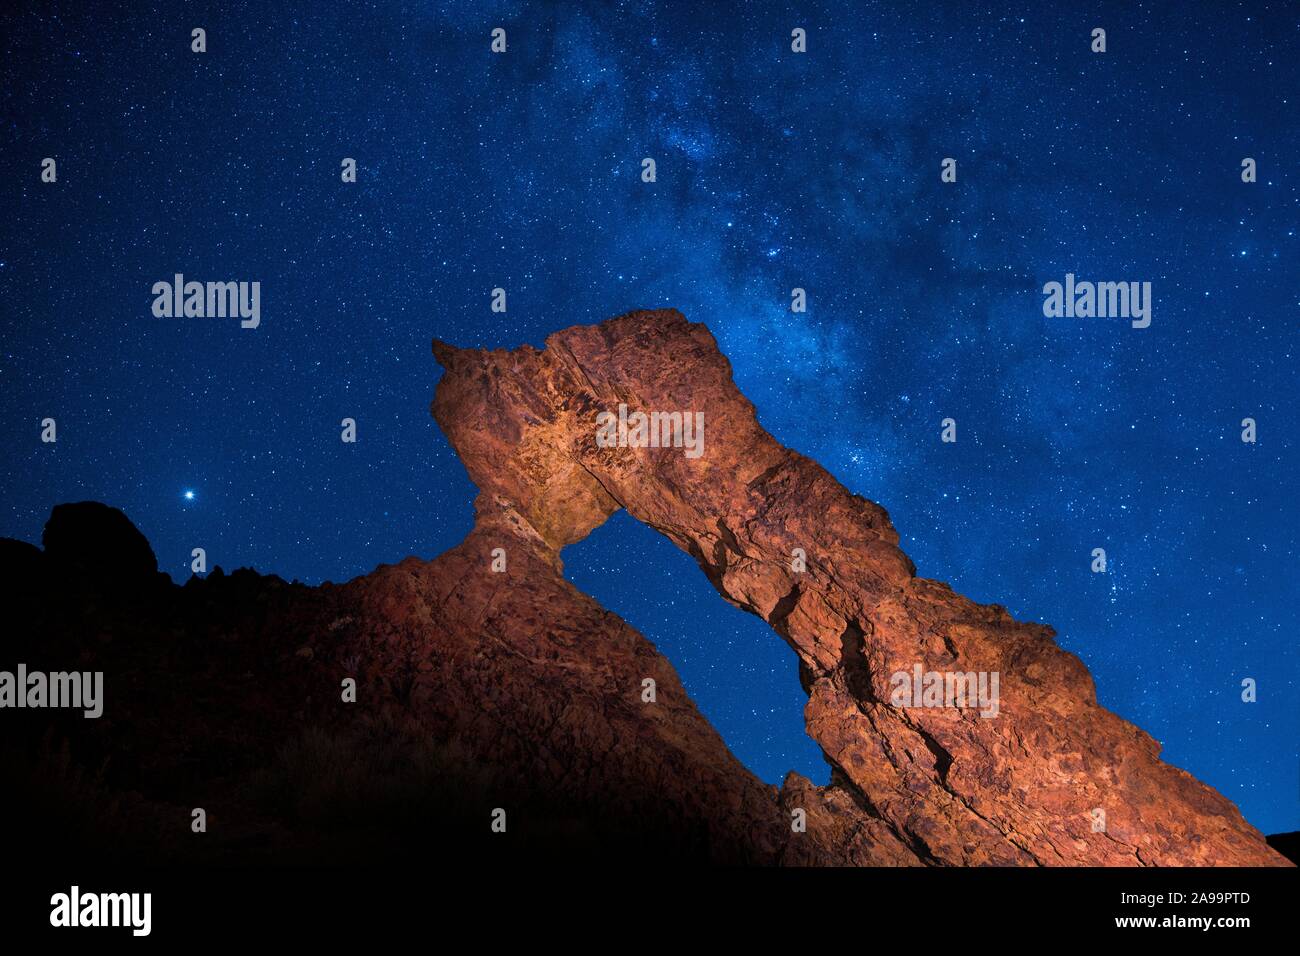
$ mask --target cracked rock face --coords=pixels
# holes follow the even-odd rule
[[[626,734],[659,734],[687,748],[683,734],[701,733],[713,755],[683,762],[669,789],[686,802],[708,760],[722,761],[698,785],[709,802],[726,793],[731,830],[750,832],[755,861],[896,865],[1286,865],[1227,799],[1183,771],[1161,762],[1156,740],[1098,705],[1091,676],[1079,658],[1057,646],[1049,626],[1015,621],[1003,607],[975,604],[944,584],[917,577],[883,508],[848,491],[815,462],[780,445],[763,430],[708,330],[673,311],[646,311],[552,334],[544,350],[476,351],[434,342],[434,354],[446,370],[431,408],[479,489],[476,529],[464,546],[477,564],[466,574],[485,572],[495,547],[511,558],[507,586],[563,590],[559,550],[586,535],[620,508],[664,534],[693,557],[724,599],[765,619],[799,656],[807,729],[832,767],[831,785],[821,788],[792,773],[775,800],[724,751],[672,678],[659,692],[660,708],[632,706]],[[702,453],[688,456],[682,447],[639,447],[633,431],[622,441],[597,441],[601,413],[624,413],[704,413]],[[539,634],[536,654],[550,659],[603,654],[601,633],[583,632],[560,639]],[[562,620],[567,612],[503,589],[499,598]],[[807,832],[790,836],[788,818],[796,808],[806,813]],[[632,699],[639,671],[613,696]],[[689,721],[663,711],[688,706]],[[960,696],[979,685],[986,695]]]

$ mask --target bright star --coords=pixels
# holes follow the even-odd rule
[[[195,492],[191,490],[186,490],[182,496],[188,501],[194,500],[195,496]]]

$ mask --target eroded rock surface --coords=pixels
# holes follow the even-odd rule
[[[708,330],[673,311],[649,311],[556,332],[542,350],[474,351],[434,342],[434,353],[446,370],[431,409],[482,492],[477,503],[482,549],[523,549],[542,565],[564,545],[578,541],[620,507],[662,533],[691,555],[725,599],[764,618],[798,655],[808,699],[806,726],[834,769],[830,787],[819,788],[792,774],[780,796],[783,807],[804,806],[819,855],[848,863],[974,865],[1252,865],[1285,863],[1222,795],[1159,759],[1160,744],[1136,727],[1097,705],[1092,677],[1078,658],[1056,645],[1050,627],[1016,621],[1001,607],[975,604],[941,583],[917,577],[883,508],[849,492],[815,462],[778,444],[760,425]],[[680,448],[599,447],[596,417],[622,405],[633,411],[705,413],[704,453],[691,458]],[[984,718],[977,708],[893,706],[890,676],[919,666],[926,672],[999,674],[998,715]],[[792,570],[795,554],[806,555],[806,570]]]

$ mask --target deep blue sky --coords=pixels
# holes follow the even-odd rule
[[[2,396],[1,534],[36,541],[54,503],[92,498],[122,507],[152,541],[164,569],[183,580],[195,545],[227,569],[244,565],[306,581],[343,580],[412,553],[432,558],[469,530],[474,489],[427,411],[437,375],[429,339],[505,348],[639,307],[673,306],[713,329],[768,430],[889,510],[920,573],[1054,627],[1095,673],[1101,701],[1161,739],[1168,759],[1221,789],[1265,832],[1300,828],[1296,390],[1300,8],[1292,3],[804,3],[686,4],[309,3],[133,4],[40,3],[0,13]],[[794,657],[759,621],[721,603],[687,556],[621,515],[564,554],[571,578],[658,643],[742,761],[773,782],[793,767],[824,781],[827,770],[803,732]],[[1154,283],[1153,325],[1137,331],[1120,319],[1044,319],[1041,286],[1069,272],[1085,279]],[[261,281],[263,323],[152,317],[150,286],[179,272],[196,279]],[[789,312],[791,287],[808,289],[808,313]],[[957,418],[958,443],[939,443],[939,421]],[[40,444],[39,421],[57,419],[58,444]],[[342,417],[358,420],[358,444],[339,442]],[[1089,572],[1092,548],[1107,549],[1109,574]],[[342,157],[358,159],[359,182],[340,183]],[[489,31],[507,29],[508,53],[489,53]],[[958,159],[958,183],[940,183],[940,160]],[[792,28],[808,30],[808,54],[790,53]],[[508,314],[488,310],[495,286],[508,289]],[[1258,444],[1240,442],[1240,420],[1258,420]],[[1258,680],[1259,702],[1240,702],[1241,678]],[[190,53],[192,27],[207,29],[208,53]],[[1089,32],[1108,30],[1108,53],[1090,53]],[[39,182],[45,156],[58,160],[58,183]],[[1259,182],[1240,182],[1244,156],[1258,160]],[[639,181],[644,156],[658,161],[658,183]]]

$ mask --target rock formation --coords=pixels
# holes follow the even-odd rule
[[[106,702],[100,720],[41,710],[1,711],[0,761],[10,771],[3,795],[30,824],[23,835],[46,850],[137,860],[305,861],[408,857],[471,861],[584,859],[798,865],[1286,865],[1227,799],[1160,760],[1155,740],[1097,705],[1091,679],[1080,661],[1055,645],[1049,627],[1016,622],[1001,607],[977,605],[915,574],[883,509],[847,491],[815,463],[777,444],[761,427],[706,328],[661,310],[555,333],[544,350],[476,351],[433,344],[444,371],[432,409],[479,489],[476,526],[463,543],[430,562],[409,558],[343,584],[310,587],[242,570],[176,585],[159,573],[146,541],[121,514],[90,503],[55,510],[41,550],[0,539],[0,579],[13,622],[1,667],[103,670]],[[621,508],[659,530],[692,556],[725,599],[764,618],[799,656],[808,730],[833,769],[828,787],[791,774],[780,789],[760,782],[737,761],[688,697],[671,665],[642,636],[563,579],[559,553]],[[692,458],[678,448],[600,447],[596,417],[623,404],[630,410],[703,412],[704,453]],[[999,674],[998,715],[984,718],[976,707],[905,707],[892,700],[891,674],[921,671]],[[205,808],[209,831],[195,840],[190,812]],[[340,681],[357,681],[356,703],[341,701]],[[491,832],[491,813],[506,810],[507,833]],[[640,699],[646,677],[658,685],[653,705]]]
[[[548,337],[545,350],[463,351],[435,341],[434,353],[447,370],[432,409],[479,488],[478,527],[485,541],[544,564],[622,507],[690,554],[726,600],[765,619],[798,655],[808,700],[806,726],[832,767],[832,783],[824,790],[792,778],[782,791],[782,805],[809,804],[811,842],[825,843],[827,856],[854,863],[972,865],[1176,865],[1280,863],[1280,859],[1222,795],[1159,759],[1159,745],[1149,735],[1097,705],[1092,678],[1078,658],[1055,645],[1051,628],[1015,621],[1002,607],[976,605],[940,583],[917,578],[884,509],[846,490],[818,464],[780,445],[762,429],[708,330],[673,311],[635,312],[593,327],[570,328]],[[703,411],[707,432],[704,454],[692,459],[677,448],[598,447],[595,418],[621,405],[638,411]],[[891,706],[891,676],[922,672],[999,674],[1000,712],[990,720],[973,708]],[[794,555],[806,556],[806,571],[792,571]]]

